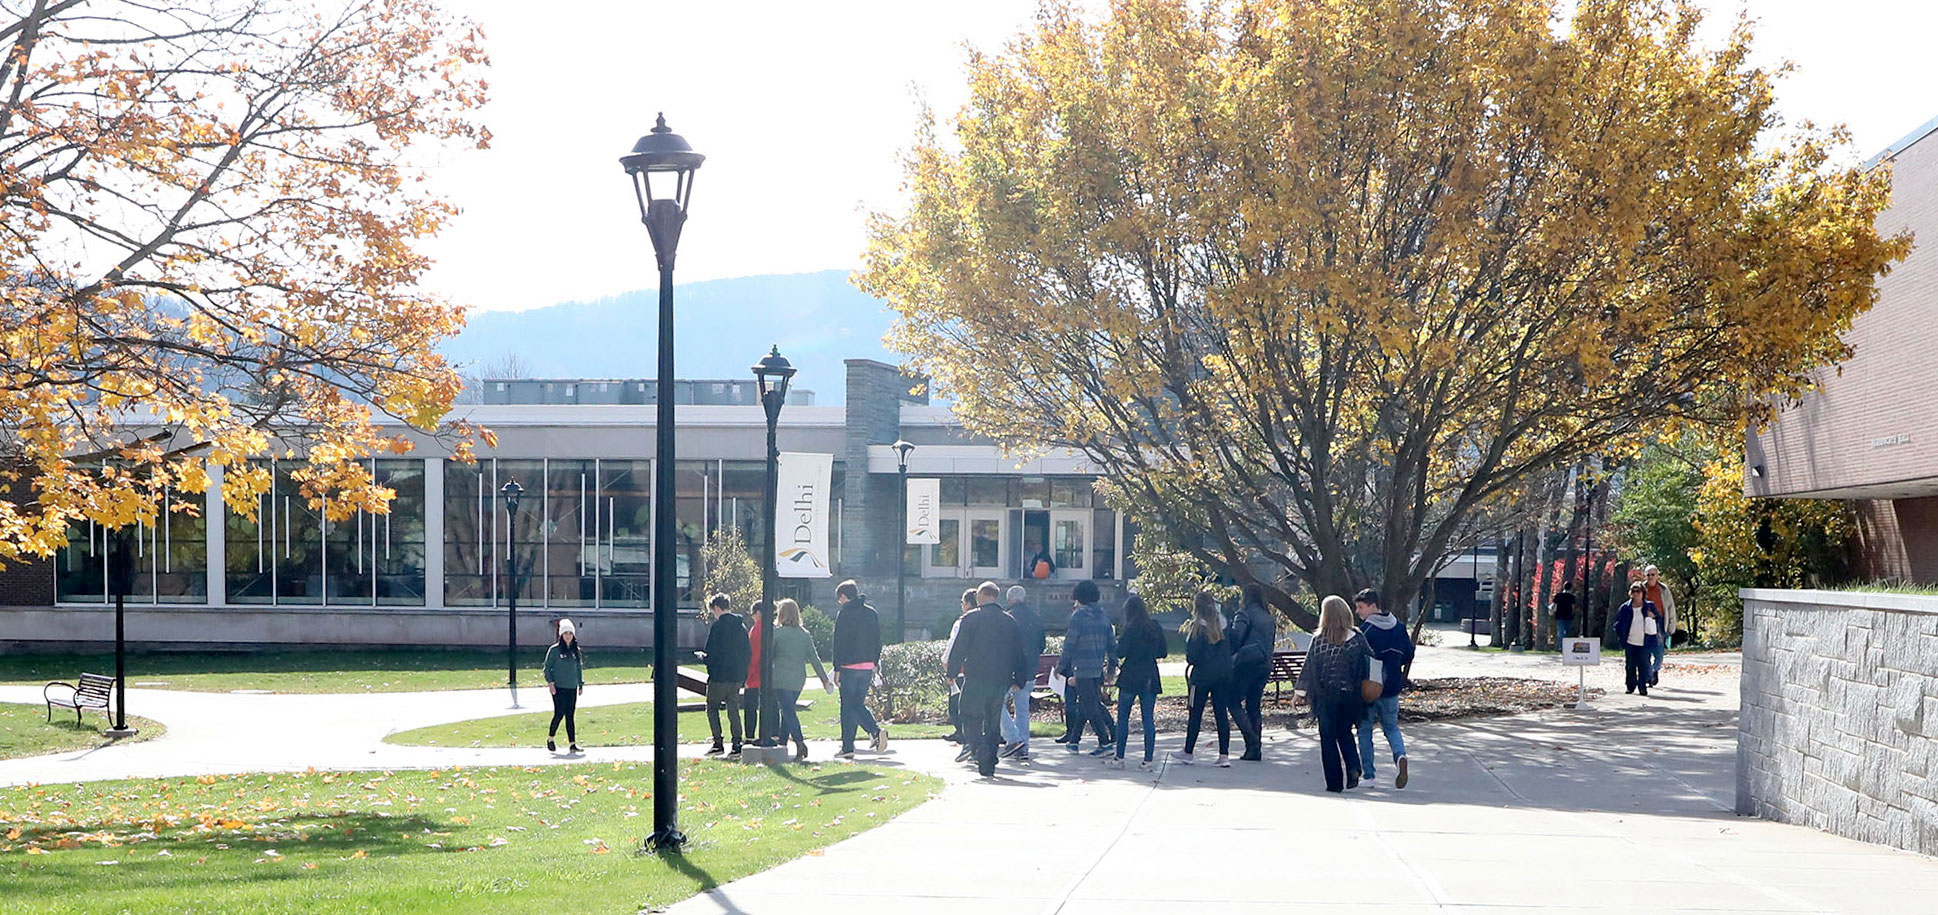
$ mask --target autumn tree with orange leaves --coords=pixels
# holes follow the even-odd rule
[[[458,389],[458,377],[433,348],[462,325],[462,312],[416,288],[429,262],[419,249],[454,211],[427,190],[416,166],[444,145],[483,146],[489,134],[470,118],[485,96],[479,35],[426,0],[194,0],[154,3],[113,0],[5,0],[0,12],[0,360],[0,464],[11,500],[0,503],[0,560],[51,553],[83,518],[113,527],[195,508],[180,495],[203,492],[220,465],[227,503],[247,512],[270,482],[257,457],[295,457],[302,491],[333,520],[384,508],[391,497],[358,458],[410,449],[409,441],[377,425],[382,416],[448,435],[463,454],[475,430],[440,425]]]
[[[1879,238],[1872,220],[1887,201],[1888,174],[1831,165],[1841,135],[1780,125],[1772,110],[1773,73],[1748,64],[1753,28],[1742,22],[1713,48],[1696,41],[1700,10],[1672,0],[1204,0],[1116,0],[1099,20],[1052,1],[1003,51],[971,55],[968,102],[948,126],[924,130],[907,156],[905,210],[875,217],[860,286],[885,298],[900,316],[893,342],[936,380],[969,427],[1016,449],[1076,448],[1112,480],[1122,508],[1155,518],[1211,569],[1265,585],[1273,603],[1311,624],[1292,596],[1299,583],[1322,596],[1373,586],[1402,608],[1479,518],[1514,504],[1540,475],[1593,454],[1618,458],[1676,422],[1742,422],[1747,406],[1801,391],[1809,372],[1844,353],[1838,333],[1874,301],[1873,280],[1907,252],[1907,240]]]

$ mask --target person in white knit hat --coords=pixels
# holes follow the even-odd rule
[[[570,619],[560,619],[557,625],[558,633],[557,641],[549,648],[544,662],[543,673],[551,694],[554,710],[546,744],[548,751],[556,752],[555,738],[562,719],[565,723],[569,746],[568,752],[576,754],[582,752],[576,741],[576,702],[585,687],[583,654],[576,640],[576,626]]]

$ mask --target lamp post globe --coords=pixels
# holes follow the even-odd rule
[[[649,852],[677,852],[687,840],[677,827],[677,595],[675,539],[676,509],[674,467],[674,266],[677,248],[690,203],[694,175],[705,159],[681,136],[672,132],[661,114],[655,125],[619,160],[632,185],[641,220],[648,230],[658,269],[659,285],[655,429],[651,609],[653,621],[654,671],[653,784],[654,830],[643,842]]]
[[[766,418],[767,448],[765,491],[767,541],[761,562],[762,598],[765,612],[758,614],[757,622],[762,646],[758,744],[765,749],[785,744],[785,735],[780,735],[778,694],[773,688],[773,630],[778,551],[778,458],[777,424],[795,369],[774,345],[769,353],[752,366]]]
[[[517,649],[516,619],[519,584],[517,573],[515,554],[517,539],[516,531],[518,503],[524,489],[514,480],[509,480],[499,489],[507,514],[507,551],[505,557],[506,590],[508,607],[508,640],[507,644],[508,686],[512,694],[513,707],[517,707],[516,653]]]
[[[899,643],[904,639],[906,631],[905,623],[907,556],[908,461],[909,455],[917,446],[899,439],[891,446],[898,456],[898,475],[900,494],[900,505],[898,513],[901,545],[897,555],[897,587],[896,618],[893,641]]]

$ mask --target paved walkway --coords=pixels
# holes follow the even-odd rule
[[[1310,731],[1275,736],[1263,764],[1164,766],[1152,774],[1111,770],[1038,740],[1038,763],[984,783],[951,761],[953,746],[934,741],[897,741],[882,763],[942,774],[949,784],[937,799],[869,833],[674,906],[673,913],[769,913],[798,909],[803,899],[841,914],[986,912],[1124,915],[1273,912],[1361,913],[1586,911],[1607,912],[1930,912],[1938,895],[1938,861],[1807,830],[1732,815],[1736,675],[1725,659],[1693,656],[1674,660],[1661,689],[1646,700],[1620,694],[1617,666],[1595,669],[1589,683],[1616,689],[1591,709],[1412,727],[1407,734],[1415,780],[1404,792],[1387,787],[1335,796],[1324,793]],[[170,733],[153,742],[0,763],[0,785],[239,771],[519,764],[649,758],[645,748],[599,750],[572,760],[533,750],[393,747],[380,742],[390,731],[512,711],[504,691],[338,696],[225,695],[134,690],[130,709],[167,722]],[[1422,676],[1510,674],[1574,681],[1551,657],[1422,648]],[[587,693],[586,707],[645,699],[649,686],[603,686]],[[37,689],[0,687],[0,701],[38,701]],[[1176,747],[1180,735],[1163,734],[1159,752]]]

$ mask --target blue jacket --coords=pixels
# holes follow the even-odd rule
[[[1408,685],[1404,671],[1415,655],[1415,649],[1404,627],[1396,616],[1389,613],[1380,613],[1361,621],[1359,629],[1371,650],[1373,658],[1381,662],[1383,669],[1383,684],[1382,699],[1397,696]]]
[[[1618,645],[1627,645],[1628,632],[1633,618],[1634,609],[1631,602],[1626,602],[1619,608],[1615,621],[1614,636]],[[1645,636],[1643,646],[1652,650],[1660,637],[1660,632],[1663,627],[1663,618],[1661,612],[1654,603],[1644,600],[1643,605],[1645,614],[1656,619],[1658,634]]]
[[[1065,640],[1058,668],[1064,676],[1088,679],[1102,679],[1110,665],[1114,644],[1113,629],[1104,611],[1094,604],[1083,604],[1074,611],[1067,626]]]

